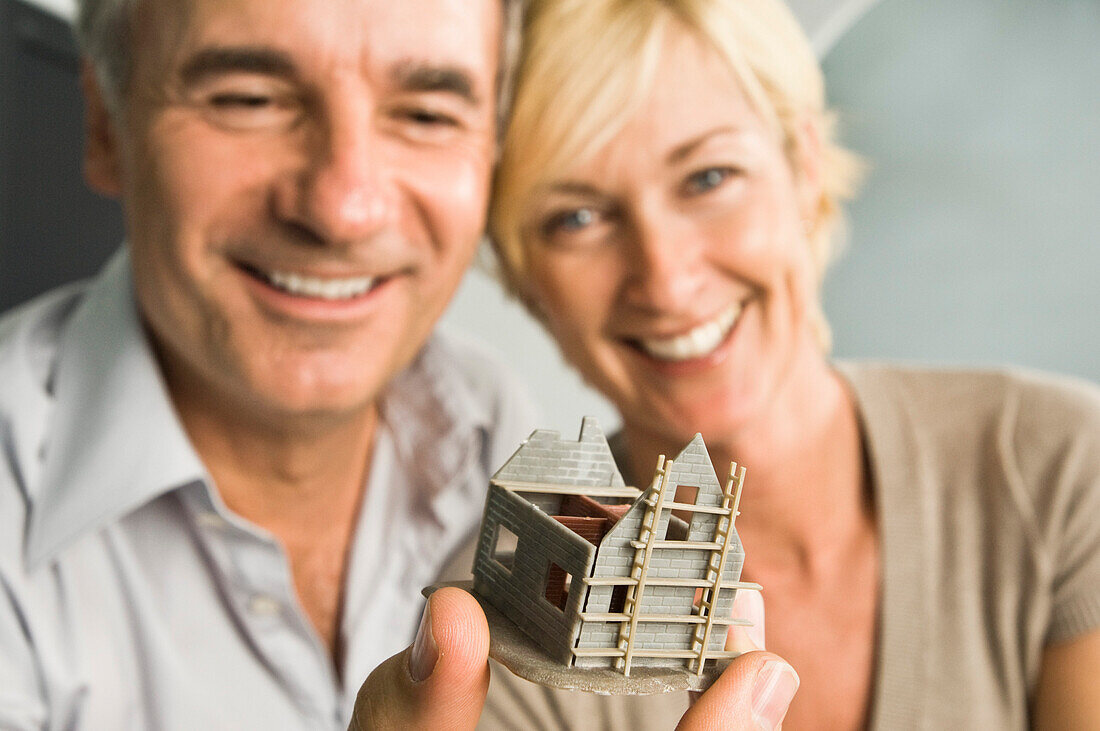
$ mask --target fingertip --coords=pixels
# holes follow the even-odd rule
[[[487,666],[490,638],[488,625],[484,612],[476,599],[468,593],[453,587],[444,587],[433,593],[429,599],[433,635],[439,650],[438,673],[456,677],[466,677],[483,671]]]
[[[774,728],[769,723],[778,716],[780,721],[798,685],[797,676],[789,664],[776,654],[764,651],[749,651],[735,658],[709,688],[699,696],[682,719],[677,729]]]
[[[800,685],[800,679],[793,667],[778,657],[767,659],[758,674],[752,688],[752,714],[755,726],[769,731],[780,728],[791,702]]]
[[[474,597],[457,589],[446,588],[433,593],[426,603],[418,632],[412,646],[390,658],[376,668],[364,682],[357,696],[351,728],[473,728],[479,718],[489,684],[488,654],[489,632],[484,613]]]
[[[740,683],[744,680],[756,677],[769,662],[777,661],[783,663],[787,662],[776,654],[763,650],[754,650],[743,653],[733,660],[711,687],[721,684],[735,685]]]
[[[735,596],[731,612],[732,617],[749,621],[751,625],[747,626],[731,625],[728,632],[725,645],[726,649],[746,653],[752,651],[765,649],[765,614],[764,601],[760,591],[738,590]]]

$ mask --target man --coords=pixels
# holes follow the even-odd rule
[[[86,176],[95,189],[123,200],[129,245],[93,284],[46,295],[0,324],[0,522],[0,727],[173,728],[343,727],[360,684],[376,664],[410,642],[426,585],[477,522],[487,477],[532,427],[524,402],[503,374],[468,347],[428,338],[481,239],[495,139],[502,0],[234,0],[100,2],[83,4],[81,43],[93,59],[83,78],[88,106]]]
[[[0,320],[0,728],[340,728],[347,724],[359,684],[377,663],[406,645],[416,630],[420,593],[476,525],[486,480],[532,425],[508,377],[470,347],[429,336],[481,237],[494,148],[503,14],[501,0],[84,0],[78,33],[90,61],[83,78],[88,108],[85,175],[95,189],[122,199],[129,243],[94,282],[48,294]],[[370,725],[475,723],[487,685],[485,620],[467,595],[447,593],[431,603],[414,650],[383,666],[363,688],[360,720]]]

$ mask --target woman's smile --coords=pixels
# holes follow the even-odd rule
[[[700,359],[710,355],[722,345],[730,334],[739,318],[742,310],[742,303],[734,303],[706,321],[678,335],[641,337],[631,342],[648,355],[659,360],[674,363]]]

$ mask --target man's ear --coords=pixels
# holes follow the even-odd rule
[[[796,127],[791,154],[798,194],[800,213],[804,221],[811,225],[816,225],[821,208],[821,201],[823,193],[822,168],[823,167],[820,120],[808,117],[803,119]]]
[[[109,197],[117,197],[121,194],[120,153],[118,137],[115,122],[110,113],[92,64],[85,60],[82,66],[81,82],[85,103],[85,142],[83,164],[85,180],[94,191]]]

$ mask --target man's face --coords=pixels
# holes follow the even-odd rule
[[[382,388],[416,353],[454,292],[482,234],[494,140],[495,83],[500,27],[499,0],[151,0],[138,5],[132,37],[134,68],[119,127],[106,131],[93,129],[87,167],[93,186],[121,195],[126,211],[138,301],[177,401],[210,400],[263,417],[346,415],[371,406]]]

